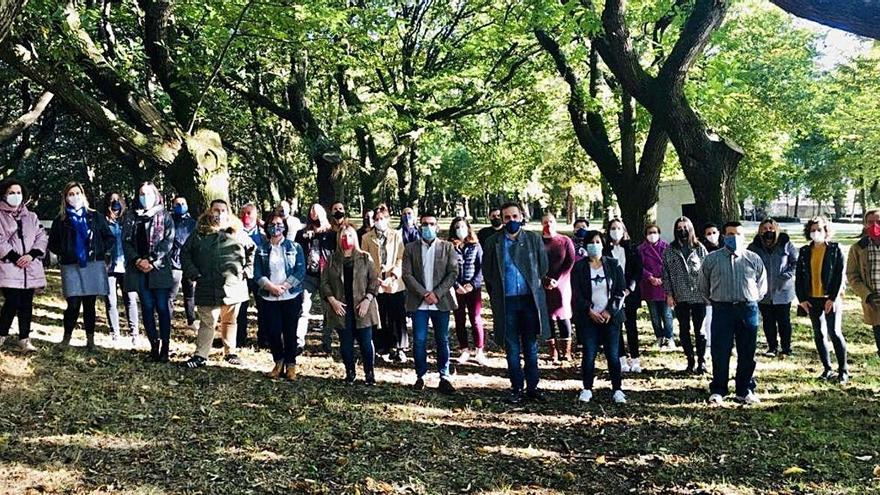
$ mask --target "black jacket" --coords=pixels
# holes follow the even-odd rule
[[[53,221],[49,236],[48,249],[57,256],[61,265],[75,264],[79,261],[76,252],[76,232],[70,219],[66,216],[63,220],[60,214]],[[106,261],[108,255],[115,247],[116,238],[110,229],[104,216],[93,210],[87,210],[85,214],[91,231],[87,257],[87,261]]]
[[[589,318],[589,311],[592,306],[592,287],[590,273],[590,258],[583,258],[575,263],[571,273],[573,318],[577,326],[583,323],[585,318]],[[602,261],[606,284],[608,285],[609,301],[606,309],[611,315],[614,320],[622,318],[623,303],[625,286],[624,275],[617,260],[603,255]]]
[[[835,300],[840,293],[843,279],[844,263],[842,252],[836,242],[827,243],[821,271],[822,283],[830,299]],[[811,297],[812,275],[811,264],[812,242],[800,248],[795,277],[795,289],[797,298],[800,303],[807,300]]]
[[[631,293],[637,293],[637,287],[642,278],[643,268],[641,257],[638,252],[635,244],[630,240],[621,240],[620,245],[624,250],[626,258],[626,262],[624,276],[626,287]],[[607,257],[612,258],[612,245],[610,240],[607,240],[602,254]]]

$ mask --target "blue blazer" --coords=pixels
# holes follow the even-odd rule
[[[285,282],[290,285],[289,293],[296,296],[304,292],[302,283],[306,273],[304,256],[301,245],[285,238],[281,243],[284,254],[285,266],[287,278]],[[266,240],[256,249],[254,267],[254,278],[259,288],[259,295],[263,297],[269,297],[270,293],[263,288],[269,281],[270,272],[269,259],[272,247],[270,241]]]

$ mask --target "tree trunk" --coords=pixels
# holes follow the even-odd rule
[[[318,192],[318,203],[329,207],[333,202],[344,201],[344,184],[342,180],[342,160],[341,151],[335,143],[328,139],[319,136],[310,143],[310,156],[316,168],[316,180]]]
[[[167,176],[170,183],[174,184],[176,192],[187,198],[190,205],[197,205],[200,211],[206,211],[211,201],[215,199],[222,199],[229,202],[229,176],[227,156],[222,144],[220,137],[217,133],[209,130],[199,129],[194,134],[185,136],[184,145],[171,166],[167,170]]]
[[[796,195],[795,203],[794,208],[794,213],[793,217],[800,218],[799,206],[800,200],[800,194],[799,191]]]
[[[28,0],[0,0],[0,42],[2,42],[10,30],[13,22],[18,15],[23,9]]]

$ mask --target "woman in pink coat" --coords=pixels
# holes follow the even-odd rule
[[[41,257],[46,253],[48,239],[36,215],[25,207],[26,191],[22,184],[12,178],[0,183],[0,264],[0,284],[5,300],[0,313],[0,345],[2,345],[9,333],[13,319],[17,316],[19,328],[19,346],[24,352],[37,350],[30,342],[29,336],[33,309],[33,297],[36,289],[43,289],[47,284]]]
[[[662,284],[663,254],[668,246],[667,242],[660,238],[661,231],[658,225],[650,224],[645,227],[645,241],[640,244],[637,249],[643,265],[643,273],[639,286],[641,297],[647,304],[657,343],[661,350],[667,351],[675,349],[672,314],[671,310],[667,304],[666,296]]]

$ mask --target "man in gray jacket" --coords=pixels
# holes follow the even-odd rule
[[[490,237],[486,242],[483,263],[483,274],[489,288],[494,320],[495,340],[506,349],[508,369],[512,390],[507,402],[513,404],[522,403],[524,380],[526,386],[525,397],[542,403],[546,400],[538,389],[538,335],[545,339],[549,337],[549,320],[542,281],[548,270],[548,260],[540,234],[523,230],[524,218],[520,206],[515,203],[507,203],[501,206],[502,216],[505,226],[503,232]],[[525,362],[525,377],[521,361],[521,351]]]
[[[427,371],[427,344],[428,320],[432,320],[437,351],[437,363],[440,379],[438,390],[442,393],[454,393],[454,388],[450,382],[449,367],[450,353],[448,341],[450,312],[458,308],[452,289],[458,274],[457,258],[451,243],[437,238],[438,225],[436,216],[430,213],[422,213],[420,220],[421,241],[405,244],[402,268],[402,277],[406,287],[406,295],[405,304],[406,310],[413,313],[414,360],[417,377],[414,388],[421,391],[425,386],[423,378]]]

